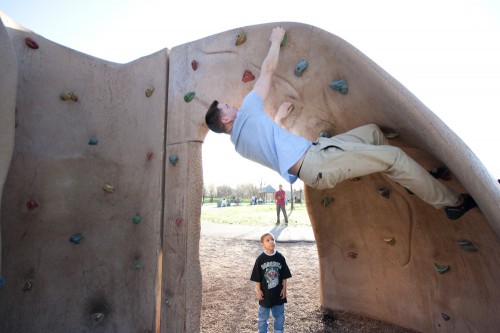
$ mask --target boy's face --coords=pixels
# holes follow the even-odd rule
[[[275,249],[275,241],[273,237],[269,235],[268,235],[266,236],[265,236],[262,243],[261,243],[266,253],[270,254],[274,253]]]

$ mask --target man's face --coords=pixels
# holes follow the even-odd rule
[[[226,124],[232,122],[236,119],[238,109],[237,108],[226,103],[220,103],[219,101],[218,107],[221,111],[221,118],[224,124]]]

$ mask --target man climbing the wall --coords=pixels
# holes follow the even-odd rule
[[[391,146],[378,126],[371,124],[328,138],[320,136],[315,143],[293,134],[280,126],[282,121],[294,106],[288,102],[281,104],[273,121],[264,111],[264,103],[269,93],[273,76],[278,64],[281,43],[286,32],[281,26],[273,29],[270,39],[271,45],[261,67],[261,72],[251,92],[244,98],[240,109],[214,100],[206,113],[205,121],[209,129],[217,133],[229,134],[236,151],[244,157],[274,170],[292,184],[299,178],[310,187],[317,189],[332,188],[342,181],[378,172],[382,172],[391,179],[403,186],[423,200],[437,208],[443,208],[449,219],[458,219],[477,204],[469,194],[458,194],[441,183],[422,167],[397,147]]]

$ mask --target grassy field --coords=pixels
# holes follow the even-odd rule
[[[216,204],[206,203],[202,205],[201,214],[201,221],[207,221],[215,223],[253,225],[268,225],[276,223],[276,207],[274,203],[270,203],[252,206],[247,203],[228,207],[217,207]],[[289,226],[310,226],[310,221],[307,212],[305,204],[294,204],[294,210],[290,213],[291,206],[289,203],[286,207],[287,213],[289,216]],[[281,213],[281,223],[284,223],[283,215]]]

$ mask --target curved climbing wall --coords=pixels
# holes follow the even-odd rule
[[[54,332],[81,331],[129,331],[198,332],[201,303],[201,280],[198,255],[200,202],[202,185],[201,146],[206,135],[204,113],[214,98],[237,106],[253,86],[269,46],[269,35],[275,24],[239,28],[173,48],[125,65],[110,64],[64,48],[8,23],[19,66],[16,145],[2,204],[3,274],[5,281],[0,300],[0,321],[11,331],[38,332],[40,328]],[[471,193],[480,206],[455,222],[381,175],[372,175],[339,184],[335,189],[322,191],[306,188],[307,205],[316,237],[321,271],[321,304],[327,308],[351,311],[425,332],[492,331],[500,325],[499,308],[500,249],[497,236],[500,232],[500,191],[497,183],[462,141],[400,84],[348,43],[325,31],[298,23],[283,23],[288,32],[266,108],[271,116],[284,99],[296,105],[286,124],[294,132],[313,140],[323,131],[335,134],[370,122],[399,135],[390,141],[403,149],[431,172],[447,166],[448,172],[434,174],[454,189]]]

